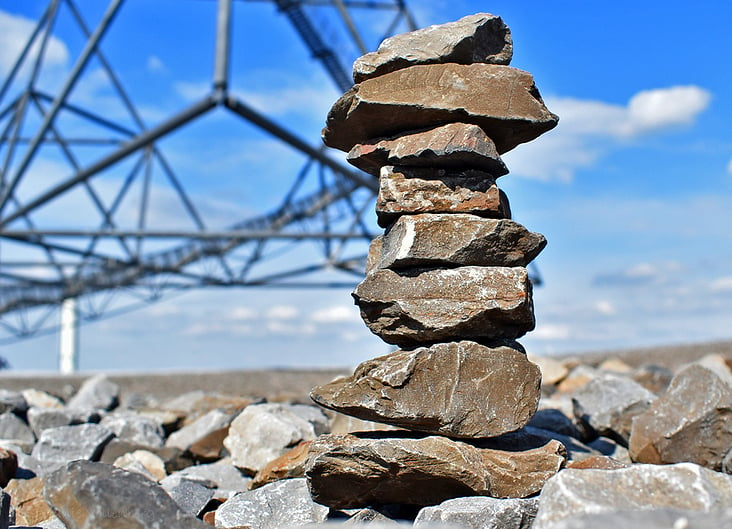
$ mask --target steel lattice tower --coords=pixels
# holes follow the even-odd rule
[[[82,0],[50,0],[0,90],[0,344],[55,330],[59,307],[65,303],[83,321],[97,318],[128,306],[153,302],[167,293],[208,286],[264,286],[293,287],[354,285],[362,275],[366,247],[377,228],[370,219],[377,182],[322,148],[318,137],[302,137],[291,125],[278,123],[238,96],[230,77],[231,63],[232,21],[255,3],[243,0],[189,0],[207,6],[216,29],[214,42],[207,42],[215,59],[208,92],[183,110],[147,126],[114,65],[103,50],[105,36],[111,32],[124,0],[111,0],[93,27],[88,21]],[[219,111],[257,128],[282,143],[302,165],[289,176],[289,187],[273,208],[242,215],[223,226],[210,224],[175,162],[166,155],[165,138],[214,111]],[[338,0],[259,0],[273,5],[272,16],[285,17],[311,54],[313,63],[319,63],[340,92],[351,86],[350,65],[355,56],[374,48],[386,36],[415,28],[414,21],[403,0],[360,1]],[[49,90],[43,83],[47,55],[60,14],[77,26],[83,38],[72,66],[58,85]],[[123,115],[110,117],[73,101],[73,95],[84,88],[84,74],[92,60],[104,75]],[[155,227],[155,190],[164,185],[168,202],[174,204],[181,222],[174,228]],[[51,178],[44,169],[49,160],[66,171]],[[64,210],[65,204],[85,203],[84,214]],[[331,33],[338,29],[339,41],[323,33],[322,21],[329,21]],[[368,33],[358,26],[362,15],[370,20]],[[68,225],[58,225],[59,210],[69,219]]]

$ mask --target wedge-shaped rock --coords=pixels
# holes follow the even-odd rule
[[[323,435],[311,443],[312,458],[305,473],[314,501],[335,508],[355,508],[375,504],[389,503],[419,505],[435,505],[448,499],[465,496],[528,497],[540,491],[547,479],[556,473],[565,463],[564,447],[558,441],[551,441],[541,448],[522,452],[480,449],[466,443],[436,436],[417,438],[407,437],[408,432],[390,434],[382,433],[377,434],[341,435]]]
[[[413,66],[364,81],[354,86],[335,103],[328,115],[322,138],[327,145],[348,152],[358,143],[365,143],[374,138],[386,137],[410,131],[457,122],[471,123],[480,126],[494,142],[499,153],[505,153],[521,143],[528,142],[556,126],[559,118],[546,109],[530,73],[507,66],[484,64],[433,64]]]
[[[678,373],[672,381],[666,393],[653,402],[643,413],[635,417],[632,424],[629,446],[631,458],[636,462],[662,464],[688,461],[717,470],[721,469],[723,460],[732,450],[732,388],[711,370],[699,365],[691,365]]]
[[[542,234],[530,232],[522,225],[510,219],[487,219],[468,214],[419,214],[400,217],[388,230],[383,239],[381,252],[380,267],[395,269],[413,267],[428,268],[458,266],[504,266],[508,267],[525,266],[535,258],[546,245],[546,240]]]
[[[495,183],[495,178],[487,173],[472,170],[462,171],[385,166],[381,169],[376,207],[377,218],[380,226],[386,228],[400,216],[406,214],[431,213],[470,213],[484,217],[495,218],[510,218],[510,211],[507,198],[499,190]]]
[[[531,294],[532,290],[526,269],[519,267],[486,267],[467,266],[458,268],[403,272],[398,273],[388,269],[380,269],[370,273],[352,294],[369,329],[386,342],[402,346],[419,345],[430,342],[472,339],[480,341],[505,338],[514,339],[533,329],[535,324]]]
[[[694,464],[683,463],[666,466],[640,464],[617,470],[571,469],[564,470],[548,481],[541,495],[538,511],[532,529],[548,529],[565,519],[586,514],[610,513],[616,511],[647,510],[671,508],[705,512],[732,507],[732,477],[706,469]],[[631,524],[621,525],[617,527],[643,527]],[[581,527],[594,527],[585,525]]]
[[[335,380],[312,390],[311,398],[320,405],[352,416],[425,432],[461,438],[491,437],[519,429],[525,425],[536,410],[540,394],[541,376],[537,366],[528,361],[524,353],[509,345],[486,347],[473,342],[463,341],[437,344],[408,351],[400,351],[362,363],[352,376]]]
[[[428,130],[405,134],[389,139],[378,140],[354,146],[349,153],[347,159],[351,164],[377,177],[382,166],[392,165],[441,168],[476,169],[485,171],[497,178],[508,173],[508,169],[501,159],[493,142],[479,126],[461,123],[451,123]]]
[[[500,17],[486,13],[477,13],[453,22],[433,26],[388,38],[381,43],[376,52],[368,53],[356,60],[353,66],[353,75],[355,82],[417,64],[448,63],[470,64],[479,62],[506,65],[510,63],[513,51],[511,33]]]

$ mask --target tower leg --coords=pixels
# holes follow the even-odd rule
[[[78,368],[78,332],[79,328],[78,319],[78,312],[75,298],[67,298],[62,302],[60,314],[61,320],[60,329],[59,372],[62,374],[68,374],[76,372]]]

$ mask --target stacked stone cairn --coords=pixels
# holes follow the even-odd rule
[[[362,363],[352,375],[313,389],[311,397],[319,405],[357,418],[388,424],[402,429],[368,434],[325,435],[312,442],[307,478],[314,500],[337,509],[387,503],[429,505],[460,496],[527,497],[539,493],[545,481],[563,467],[567,452],[557,440],[530,449],[511,443],[510,433],[525,427],[536,411],[540,396],[541,372],[515,340],[534,328],[532,287],[526,267],[547,244],[544,237],[511,220],[507,197],[496,186],[497,178],[509,172],[499,156],[553,128],[559,119],[546,109],[530,73],[508,66],[513,54],[510,30],[498,16],[480,13],[454,22],[392,37],[354,63],[354,86],[337,101],[329,113],[323,134],[324,144],[347,152],[350,163],[380,179],[376,213],[385,233],[371,244],[365,278],[352,294],[370,331],[401,350]]]

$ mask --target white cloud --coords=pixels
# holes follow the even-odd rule
[[[641,91],[632,96],[626,105],[611,104],[606,102],[573,98],[546,98],[547,107],[560,117],[559,125],[544,136],[505,155],[505,159],[512,173],[543,180],[571,181],[577,169],[591,166],[608,151],[645,135],[692,124],[711,102],[711,94],[700,86],[688,85]]]
[[[711,282],[710,289],[714,292],[732,292],[732,276],[724,276],[726,277],[721,277]]]
[[[253,319],[257,317],[257,311],[249,307],[238,306],[233,308],[230,314],[231,319],[238,320],[249,320]]]
[[[167,67],[160,58],[155,55],[150,55],[147,60],[147,64],[146,64],[148,71],[155,73],[164,73],[168,71]]]
[[[599,300],[595,305],[595,310],[599,313],[603,315],[609,316],[616,315],[617,311],[616,307],[610,301],[606,300]]]
[[[334,323],[355,321],[360,322],[361,320],[359,316],[358,310],[355,306],[337,305],[315,311],[311,317],[312,321],[320,323]]]
[[[265,315],[268,319],[275,320],[289,320],[297,318],[299,315],[299,311],[297,307],[289,305],[277,305],[268,309]]]
[[[0,11],[0,72],[4,74],[10,71],[35,27],[35,21],[21,16],[16,16],[4,11]],[[69,53],[65,44],[55,37],[51,37],[48,43],[45,58],[45,66],[65,66],[69,59]],[[30,52],[31,57],[37,56],[39,48],[40,39],[36,39],[36,42]]]
[[[530,335],[533,338],[537,340],[568,340],[571,336],[570,326],[558,324],[539,324],[536,328]]]
[[[727,165],[727,172],[732,175],[732,160],[731,158]]]
[[[211,85],[209,81],[200,81],[196,82],[188,81],[179,81],[174,83],[173,87],[176,93],[184,100],[190,102],[197,101],[201,99],[211,92]]]

